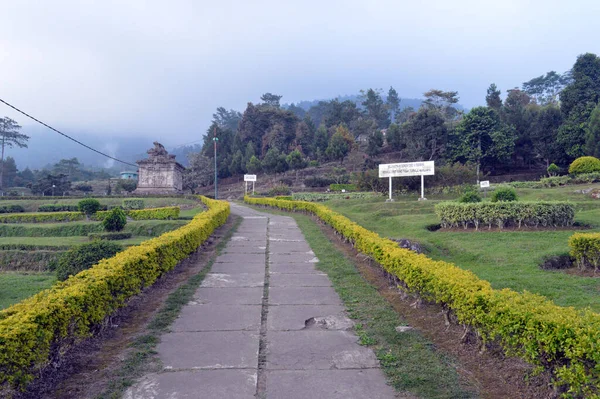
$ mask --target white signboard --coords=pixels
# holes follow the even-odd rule
[[[413,176],[434,175],[434,161],[426,161],[422,162],[403,163],[389,164],[379,164],[379,178],[394,177]]]
[[[248,181],[253,182],[257,181],[257,176],[255,175],[244,175],[244,181]]]
[[[480,187],[483,188],[489,188],[490,186],[490,182],[488,181],[480,181]]]

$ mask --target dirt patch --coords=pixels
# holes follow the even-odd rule
[[[177,265],[174,269],[163,276],[153,285],[129,301],[127,305],[110,317],[103,329],[93,337],[82,342],[75,347],[54,367],[48,367],[37,381],[31,384],[27,392],[18,395],[17,399],[48,399],[95,398],[106,389],[115,373],[120,369],[130,349],[130,344],[138,337],[144,334],[148,324],[162,307],[169,294],[190,278],[201,271],[215,254],[217,246],[227,231],[231,229],[235,223],[236,217],[230,217],[226,224],[217,229],[210,238],[191,255]]]
[[[535,377],[531,377],[532,366],[518,358],[504,356],[498,348],[490,348],[482,352],[480,343],[473,339],[463,341],[464,327],[454,324],[447,326],[440,306],[426,303],[415,306],[415,298],[408,298],[400,293],[396,287],[391,285],[389,280],[382,268],[370,259],[359,253],[346,243],[328,226],[313,218],[336,247],[352,259],[363,277],[377,289],[409,324],[434,344],[436,349],[457,360],[454,365],[461,378],[467,386],[475,387],[482,398],[512,398],[525,399],[556,398],[556,393],[551,387],[548,373]]]
[[[576,267],[575,267],[567,269],[559,270],[557,270],[567,274],[572,275],[583,277],[600,278],[600,271],[590,270],[592,269],[587,269],[583,270]]]

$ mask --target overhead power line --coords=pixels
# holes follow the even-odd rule
[[[137,165],[121,160],[104,153],[89,146],[66,134],[61,132],[58,130],[45,123],[14,106],[0,98],[0,102],[1,102],[18,112],[35,121],[40,124],[65,137],[88,149],[108,158],[127,165],[132,166],[137,168]]]

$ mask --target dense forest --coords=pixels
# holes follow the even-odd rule
[[[333,161],[342,163],[351,151],[365,152],[364,169],[375,168],[378,155],[388,152],[397,152],[397,161],[435,160],[438,165],[461,163],[469,164],[485,173],[501,174],[526,169],[545,169],[551,162],[563,167],[581,155],[600,156],[600,58],[593,53],[579,55],[572,69],[562,74],[552,71],[507,90],[503,100],[501,90],[493,82],[482,96],[487,104],[465,111],[459,104],[459,92],[434,89],[427,91],[419,107],[402,106],[402,100],[393,86],[387,91],[369,89],[361,92],[359,97],[281,106],[281,95],[265,93],[258,104],[249,103],[243,113],[219,107],[207,132],[201,151],[190,155],[190,169],[187,185],[202,186],[212,184],[212,174],[200,172],[206,169],[213,170],[213,137],[218,137],[218,177],[247,173],[277,173]]]

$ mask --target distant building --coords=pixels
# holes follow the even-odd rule
[[[138,172],[129,172],[125,171],[120,173],[120,177],[121,179],[132,180],[138,180]]]
[[[154,147],[147,151],[150,157],[136,162],[139,166],[139,176],[137,189],[132,193],[137,194],[178,194],[183,192],[183,172],[185,168],[175,160],[175,155],[170,155],[160,143],[154,141]]]

